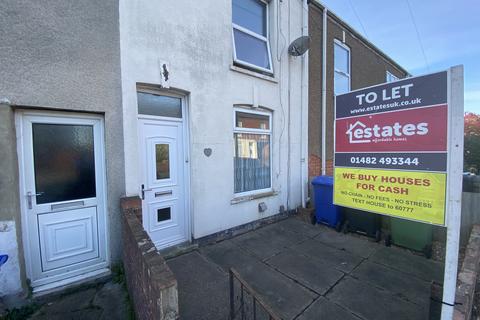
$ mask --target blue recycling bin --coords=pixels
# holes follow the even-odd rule
[[[314,191],[315,209],[315,213],[316,223],[322,223],[340,230],[342,222],[342,217],[341,208],[333,204],[333,177],[329,176],[318,176],[313,179],[312,183]]]

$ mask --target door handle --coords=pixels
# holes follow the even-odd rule
[[[145,191],[150,191],[153,189],[145,189],[145,185],[143,183],[141,186],[141,196],[142,200],[145,200]]]
[[[157,197],[165,195],[172,195],[173,193],[173,191],[171,190],[167,190],[169,191],[165,191],[155,192],[155,197]]]
[[[32,209],[33,205],[32,204],[32,198],[38,196],[40,196],[44,194],[44,192],[39,192],[34,194],[30,191],[27,192],[27,197],[28,209]]]

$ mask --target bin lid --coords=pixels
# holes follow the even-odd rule
[[[333,177],[331,176],[316,176],[312,181],[312,185],[325,185],[332,186],[334,181]]]

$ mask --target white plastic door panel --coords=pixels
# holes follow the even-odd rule
[[[184,156],[183,133],[183,123],[179,121],[170,121],[147,118],[139,118],[139,127],[141,168],[143,176],[142,195],[143,225],[158,249],[165,248],[189,240],[185,205]]]
[[[71,279],[80,279],[82,275],[108,267],[105,201],[105,183],[103,139],[103,119],[97,116],[25,111],[17,113],[17,129],[21,184],[20,192],[27,267],[27,274],[34,288],[45,285],[50,285]]]

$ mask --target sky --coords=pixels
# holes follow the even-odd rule
[[[445,70],[452,66],[463,64],[464,68],[465,96],[464,110],[480,114],[480,0],[398,0],[394,1],[376,0],[320,0],[324,5],[408,71],[414,76]],[[411,9],[412,15],[409,10],[409,4]]]

